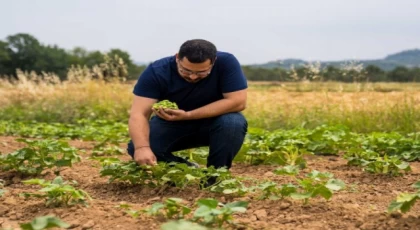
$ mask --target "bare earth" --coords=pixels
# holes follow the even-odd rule
[[[93,199],[88,207],[79,206],[56,208],[46,208],[43,200],[32,198],[26,200],[18,195],[23,192],[36,192],[39,187],[21,184],[21,181],[30,178],[22,178],[12,172],[0,172],[0,178],[5,180],[6,193],[0,200],[0,228],[13,227],[17,228],[19,223],[27,222],[36,217],[50,214],[57,216],[66,222],[71,224],[73,229],[159,229],[164,221],[142,214],[138,219],[134,219],[116,206],[123,202],[130,204],[134,209],[138,210],[170,197],[182,198],[192,203],[199,198],[212,197],[224,202],[228,202],[236,200],[245,200],[250,202],[247,212],[234,217],[240,224],[234,228],[241,229],[420,229],[420,205],[416,204],[412,210],[405,214],[387,214],[386,210],[391,201],[401,192],[414,192],[410,185],[419,180],[420,168],[420,163],[416,162],[411,164],[412,172],[400,177],[374,175],[362,172],[360,168],[347,166],[345,160],[339,157],[315,156],[308,158],[308,172],[313,169],[330,172],[347,184],[347,188],[337,193],[328,202],[321,198],[310,200],[309,205],[303,205],[303,202],[289,199],[276,201],[268,200],[258,200],[256,195],[252,194],[242,197],[233,197],[208,192],[193,188],[182,190],[171,188],[161,191],[161,188],[150,188],[120,183],[108,184],[108,178],[99,177],[100,165],[95,161],[87,159],[93,143],[78,141],[70,141],[72,146],[86,150],[86,154],[82,155],[83,161],[70,168],[66,168],[61,174],[65,180],[76,180],[79,184],[79,188],[83,189],[91,195]],[[268,179],[281,183],[289,182],[290,178],[286,176],[279,176],[272,173],[276,166],[253,166],[242,164],[234,164],[231,171],[236,176],[249,177],[261,180]],[[14,137],[0,137],[0,152],[6,154],[23,147],[21,143],[17,143]],[[56,176],[51,172],[47,172],[40,177],[51,180]],[[129,156],[121,156],[120,159],[129,160]]]

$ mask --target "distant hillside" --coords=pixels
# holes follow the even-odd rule
[[[353,60],[358,62],[356,63],[363,63],[364,66],[373,65],[377,66],[384,70],[391,70],[398,66],[404,66],[410,68],[416,67],[420,67],[420,49],[415,49],[411,50],[404,51],[394,54],[389,55],[383,59],[369,60]],[[268,68],[274,68],[278,67],[286,69],[290,69],[292,65],[296,67],[299,67],[308,63],[307,61],[300,59],[284,59],[261,64],[251,65],[255,67]],[[328,65],[339,67],[346,63],[348,63],[352,60],[344,60],[345,61],[331,61],[321,62],[321,66],[324,67]]]

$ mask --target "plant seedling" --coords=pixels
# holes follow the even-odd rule
[[[64,222],[58,218],[57,217],[49,216],[40,216],[42,217],[37,217],[33,220],[31,222],[27,223],[20,224],[20,228],[23,230],[40,230],[58,227],[59,228],[69,228],[70,226],[69,224]]]
[[[70,185],[59,176],[58,175],[52,182],[41,179],[31,179],[22,182],[25,184],[33,184],[42,186],[43,188],[38,191],[42,194],[36,193],[23,193],[23,197],[30,197],[32,196],[42,198],[47,198],[46,206],[57,206],[64,205],[68,206],[73,205],[79,203],[86,205],[86,201],[87,199],[91,200],[91,198],[85,191],[77,189]],[[73,184],[77,184],[77,182],[73,181]]]

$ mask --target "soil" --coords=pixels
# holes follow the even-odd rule
[[[72,229],[159,229],[164,220],[142,214],[136,219],[132,217],[116,206],[122,203],[130,204],[136,211],[147,207],[156,202],[160,202],[170,197],[176,197],[184,199],[192,205],[198,198],[211,197],[223,202],[230,202],[236,200],[245,200],[250,202],[247,212],[235,216],[235,220],[240,224],[232,228],[241,229],[418,229],[420,225],[420,205],[415,205],[411,211],[405,214],[396,213],[388,214],[386,210],[391,201],[401,192],[413,192],[412,184],[419,180],[420,168],[420,162],[411,162],[412,172],[399,177],[368,174],[357,167],[347,166],[346,161],[342,157],[334,156],[311,156],[307,158],[308,166],[307,172],[313,169],[330,172],[347,184],[347,188],[334,194],[332,198],[327,201],[322,198],[311,199],[307,206],[300,201],[290,199],[278,200],[259,200],[256,195],[250,194],[243,197],[232,197],[221,194],[212,193],[194,188],[187,188],[183,190],[171,187],[166,189],[135,186],[123,183],[108,183],[108,178],[100,177],[99,173],[100,167],[96,161],[88,159],[93,142],[70,141],[70,145],[86,151],[82,156],[82,162],[76,164],[71,168],[64,169],[61,174],[65,180],[75,180],[79,183],[78,187],[88,192],[93,199],[87,207],[80,205],[69,207],[46,208],[44,200],[34,198],[26,199],[18,195],[23,192],[34,192],[38,190],[37,186],[25,185],[20,181],[27,179],[13,172],[0,172],[0,178],[5,181],[5,195],[0,198],[0,228],[18,228],[19,223],[28,222],[38,216],[53,215],[70,224]],[[287,183],[291,179],[286,176],[279,176],[272,173],[276,167],[263,165],[255,166],[235,163],[230,171],[236,176],[253,178],[261,181],[269,179],[281,183]],[[15,141],[16,137],[0,137],[0,152],[6,154],[25,146]],[[56,176],[48,171],[37,178],[52,179]],[[127,154],[118,158],[125,160],[131,160]]]

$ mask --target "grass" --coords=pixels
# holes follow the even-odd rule
[[[340,124],[345,125],[357,132],[387,131],[414,132],[420,127],[420,92],[394,92],[390,93],[372,92],[286,92],[278,88],[274,88],[267,91],[250,91],[249,96],[251,99],[246,112],[247,117],[251,119],[254,126],[272,129],[279,128],[292,128],[298,126],[302,126],[310,128],[323,124],[328,124],[333,125]]]
[[[304,83],[272,83],[250,82],[247,108],[244,112],[251,127],[259,127],[268,129],[287,128],[293,128],[299,126],[310,128],[323,124],[340,124],[348,126],[352,131],[359,132],[386,131],[396,131],[404,133],[417,131],[420,127],[420,83],[340,83],[334,82]],[[63,82],[59,84],[34,84],[28,81],[12,85],[0,81],[0,116],[2,120],[21,121],[34,121],[73,123],[80,119],[106,119],[116,121],[127,121],[132,97],[132,90],[135,82],[121,83],[108,83],[91,81],[75,84]]]

